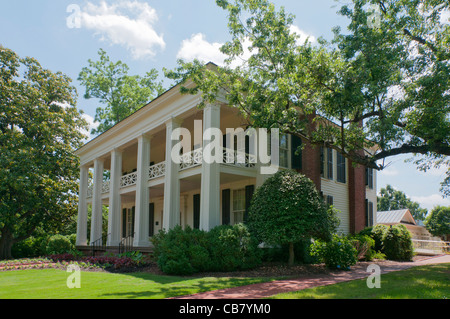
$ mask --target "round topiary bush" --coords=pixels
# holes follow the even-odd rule
[[[404,225],[395,225],[389,227],[385,233],[383,237],[383,251],[386,256],[388,260],[408,261],[412,259],[414,252],[411,233],[408,230]]]
[[[268,245],[289,245],[289,264],[292,265],[294,261],[294,244],[312,238],[320,238],[329,240],[337,228],[338,220],[334,211],[327,206],[314,184],[309,178],[292,170],[281,170],[266,180],[255,192],[249,210],[248,224],[251,231],[260,241]]]

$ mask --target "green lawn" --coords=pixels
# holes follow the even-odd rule
[[[88,299],[101,299],[154,298],[159,299],[213,290],[262,282],[270,280],[269,278],[188,278],[168,276],[160,276],[147,273],[116,274],[104,272],[81,272],[81,288],[68,289],[67,280],[71,273],[56,269],[36,269],[32,270],[4,271],[0,273],[0,299]]]
[[[274,296],[275,299],[439,299],[450,298],[450,264],[442,264],[438,265],[417,267],[406,270],[381,275],[381,288],[376,288],[368,289],[366,279],[347,282],[332,285],[313,288],[291,293],[285,293]]]

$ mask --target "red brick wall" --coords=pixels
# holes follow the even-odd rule
[[[315,184],[320,193],[321,187],[320,163],[320,147],[316,146],[312,146],[309,142],[304,140],[303,143],[304,147],[302,153],[302,168],[301,173],[312,180]]]
[[[365,167],[361,165],[354,166],[350,160],[349,163],[349,173],[348,171],[349,179],[348,181],[349,197],[350,229],[350,233],[357,233],[365,228],[365,200],[366,196],[365,177]]]

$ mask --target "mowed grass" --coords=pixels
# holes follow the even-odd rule
[[[307,289],[296,292],[279,294],[273,297],[275,299],[450,299],[450,264],[440,264],[412,268],[407,270],[394,272],[381,275],[381,288],[367,288],[367,279],[358,280],[325,286]]]
[[[155,275],[147,273],[118,274],[103,272],[81,272],[80,277],[81,288],[68,289],[67,280],[72,273],[57,269],[36,269],[31,270],[5,271],[0,273],[0,299],[145,299],[160,299],[197,293],[207,291],[264,282],[271,280],[270,278],[215,278],[211,277],[199,278],[193,278]]]

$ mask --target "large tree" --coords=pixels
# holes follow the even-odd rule
[[[88,60],[89,66],[83,68],[79,75],[78,81],[87,89],[84,96],[87,99],[96,98],[104,106],[99,106],[96,110],[95,121],[100,123],[97,129],[92,129],[92,134],[98,134],[104,132],[145,105],[164,91],[161,82],[157,82],[158,74],[157,69],[152,69],[143,76],[135,75],[128,75],[129,67],[121,61],[113,62],[104,50],[98,50],[99,61]]]
[[[428,215],[425,222],[427,230],[434,236],[440,236],[444,238],[447,237],[447,240],[449,240],[450,232],[450,207],[436,206]]]
[[[377,204],[377,211],[386,211],[404,209],[409,209],[412,215],[416,221],[423,221],[427,214],[427,209],[421,208],[419,203],[413,201],[403,192],[399,190],[394,189],[391,185],[387,185],[386,188],[381,188],[380,193],[378,197]]]
[[[349,19],[348,30],[334,29],[335,37],[330,43],[321,38],[316,46],[308,42],[300,43],[297,35],[292,32],[293,15],[286,13],[283,7],[278,10],[267,0],[216,0],[218,6],[227,11],[231,38],[220,50],[229,57],[224,67],[206,68],[198,61],[189,62],[179,61],[179,67],[165,74],[183,84],[190,78],[196,85],[182,88],[183,93],[202,93],[204,103],[212,102],[223,95],[231,106],[239,108],[246,117],[250,126],[271,128],[278,127],[283,131],[303,138],[314,144],[334,148],[355,162],[376,169],[383,169],[389,157],[401,154],[421,154],[420,168],[426,169],[432,165],[448,165],[450,130],[449,102],[450,76],[450,25],[440,18],[450,7],[448,2],[432,0],[415,1],[405,0],[378,1],[354,0],[340,9],[339,13]],[[443,194],[450,194],[450,169],[442,186]],[[369,154],[360,150],[376,147],[376,151]],[[244,59],[245,48],[253,54],[248,59]],[[236,61],[242,61],[236,68]]]
[[[63,229],[66,224],[76,212],[77,194],[78,160],[73,151],[80,146],[85,136],[80,132],[87,129],[87,124],[76,107],[76,91],[68,77],[61,73],[54,73],[45,69],[33,58],[21,58],[12,50],[0,47],[0,259],[11,257],[11,246],[15,243],[23,240],[32,235],[34,231],[56,232]]]

